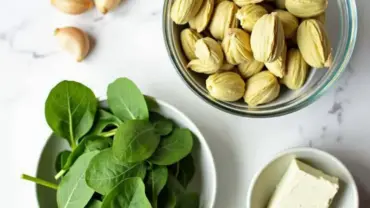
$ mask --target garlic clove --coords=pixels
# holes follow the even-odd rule
[[[51,0],[51,4],[55,6],[56,8],[65,13],[71,14],[75,15],[80,14],[85,12],[95,6],[93,0]]]
[[[120,4],[121,0],[95,0],[95,4],[97,8],[101,13],[105,14],[114,9]]]
[[[82,61],[87,55],[89,53],[90,47],[90,42],[88,34],[80,29],[75,27],[66,27],[62,28],[57,28],[54,33],[61,47],[74,56],[78,62]]]

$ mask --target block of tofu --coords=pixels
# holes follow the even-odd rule
[[[279,183],[268,205],[268,208],[328,208],[339,189],[339,182],[338,178],[327,175],[321,171],[299,161],[294,158],[290,164],[288,169]]]

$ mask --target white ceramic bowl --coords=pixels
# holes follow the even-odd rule
[[[195,137],[195,142],[192,154],[193,155],[196,167],[196,172],[194,178],[189,186],[189,190],[200,193],[200,208],[213,208],[215,202],[217,185],[216,182],[216,171],[213,157],[206,141],[202,134],[193,122],[185,115],[177,109],[164,101],[157,100],[158,106],[159,107],[158,111],[160,114],[173,120],[178,126],[190,129]],[[37,172],[37,176],[46,180],[55,182],[53,177],[56,173],[54,167],[54,162],[59,152],[68,149],[68,145],[64,139],[58,138],[52,135],[45,146],[40,158]],[[39,206],[41,208],[47,208],[56,207],[56,192],[53,190],[45,188],[41,186],[36,186],[36,190],[38,198]],[[102,101],[103,106],[107,104]]]
[[[268,202],[281,178],[287,169],[289,164],[293,158],[297,158],[314,167],[317,168],[330,175],[338,177],[340,180],[340,188],[338,194],[336,195],[331,208],[359,208],[359,198],[356,184],[351,174],[341,161],[333,156],[323,151],[311,148],[295,148],[284,151],[278,154],[259,171],[254,177],[248,191],[247,202],[247,208],[266,208]]]

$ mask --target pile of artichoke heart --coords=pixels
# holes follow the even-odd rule
[[[206,81],[206,87],[212,97],[220,101],[233,102],[242,99],[251,107],[269,103],[276,99],[280,93],[280,83],[292,90],[300,89],[304,85],[308,72],[312,68],[323,68],[330,67],[332,63],[331,48],[325,28],[325,12],[329,0],[314,0],[310,1],[292,0],[236,0],[232,1],[224,0],[174,0],[171,9],[171,18],[177,25],[187,25],[181,33],[181,42],[184,54],[189,61],[187,67],[195,72],[209,75]]]

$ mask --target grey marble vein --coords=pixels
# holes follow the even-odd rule
[[[347,69],[343,75],[343,79],[340,83],[335,90],[334,97],[333,105],[331,107],[328,111],[328,114],[337,116],[336,117],[336,118],[338,125],[342,124],[344,120],[344,115],[345,111],[344,104],[350,104],[351,102],[352,101],[345,97],[343,98],[342,94],[345,93],[346,90],[349,84],[349,83],[356,73],[350,61],[347,67]]]
[[[53,55],[57,53],[56,51],[45,52],[43,53],[37,51],[37,49],[20,49],[16,48],[14,43],[16,40],[17,33],[18,33],[25,29],[31,24],[27,21],[23,21],[20,23],[15,25],[7,30],[3,31],[0,31],[0,41],[2,41],[6,42],[9,47],[10,51],[14,52],[19,54],[28,55],[33,59],[43,59]]]
[[[14,25],[14,26],[4,31],[0,31],[0,40],[8,43],[9,47],[12,48],[13,48],[14,43],[14,39],[17,33],[24,29],[28,26],[29,22],[25,21],[23,21],[19,23]]]
[[[322,126],[321,129],[321,133],[320,137],[321,139],[325,139],[325,137],[327,130],[327,126]]]

